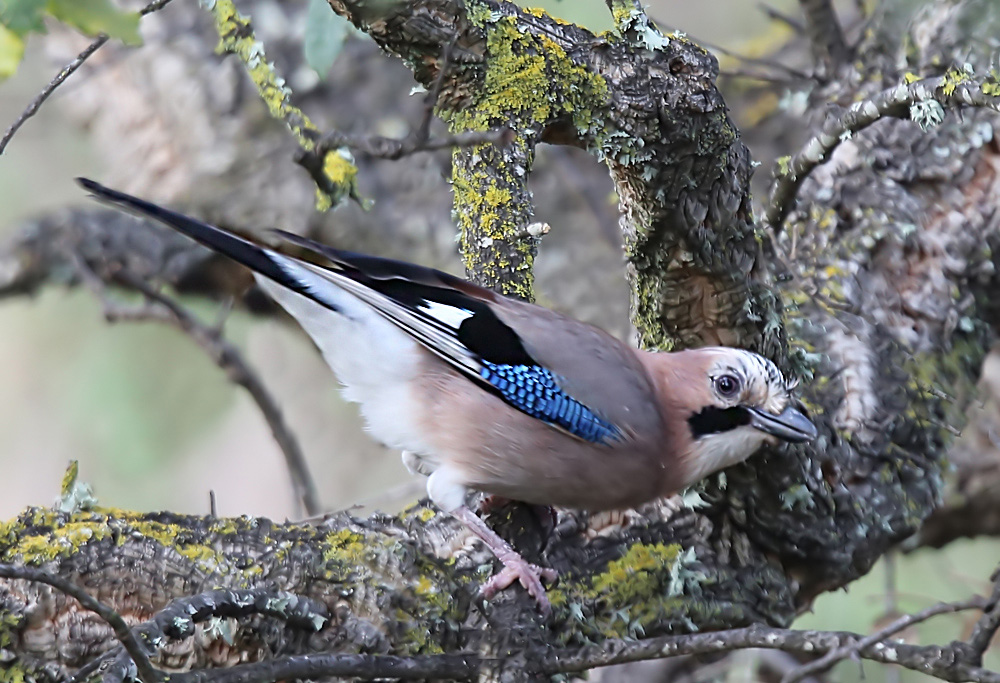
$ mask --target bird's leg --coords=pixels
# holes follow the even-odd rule
[[[484,584],[480,593],[488,599],[518,580],[536,601],[542,614],[546,616],[551,612],[551,606],[546,596],[542,581],[554,581],[558,575],[554,570],[529,563],[509,544],[495,532],[480,518],[466,506],[462,505],[451,512],[487,545],[505,567]]]
[[[493,512],[512,502],[512,500],[508,498],[494,494],[487,494],[478,503],[476,512],[481,515],[488,515]]]

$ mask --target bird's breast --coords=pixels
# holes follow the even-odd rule
[[[520,411],[436,360],[423,374],[416,403],[422,408],[421,421],[428,426],[426,437],[436,460],[446,462],[463,475],[465,484],[471,488],[530,503],[595,510],[633,507],[659,496],[676,476],[660,453],[665,444],[657,442],[660,434],[635,435],[626,430],[622,439],[606,443],[590,443]]]

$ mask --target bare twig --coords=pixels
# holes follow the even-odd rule
[[[433,85],[424,98],[424,111],[420,122],[403,140],[374,135],[357,137],[349,136],[338,131],[333,131],[323,136],[313,149],[302,149],[296,154],[295,161],[309,172],[315,181],[319,182],[324,172],[324,160],[327,154],[339,148],[347,148],[373,157],[394,160],[417,153],[457,147],[465,147],[491,143],[499,145],[505,136],[506,130],[486,131],[471,131],[434,139],[430,138],[430,129],[434,116],[434,111],[443,88],[457,38],[457,33],[444,47],[438,62],[439,66]]]
[[[377,158],[395,160],[417,153],[434,151],[458,147],[466,147],[490,143],[497,144],[503,141],[505,131],[472,131],[420,141],[413,136],[402,139],[398,139],[376,136],[351,137],[337,131],[330,132],[322,138],[314,151],[301,150],[294,159],[314,176],[314,168],[321,168],[315,163],[327,152],[343,147]]]
[[[744,648],[761,648],[806,654],[829,653],[862,640],[858,634],[839,632],[789,630],[756,625],[745,628],[642,640],[607,640],[597,645],[546,651],[534,659],[517,663],[524,676],[580,672],[609,665],[695,654],[716,654]],[[440,655],[405,657],[352,654],[325,654],[280,657],[264,662],[240,665],[224,670],[199,671],[172,675],[171,680],[181,683],[261,683],[284,679],[336,676],[365,678],[430,678],[465,679],[482,677],[483,673],[506,665],[503,661],[483,659],[474,654]],[[925,646],[872,642],[859,648],[856,653],[863,658],[878,662],[895,664],[948,681],[972,681],[976,683],[1000,683],[1000,674],[964,663],[953,647]]]
[[[761,10],[769,19],[785,24],[798,34],[805,34],[805,28],[802,22],[792,17],[765,3],[758,3],[758,6]]]
[[[700,45],[718,53],[749,64],[770,68],[786,73],[790,78],[801,80],[810,80],[810,76],[806,73],[788,66],[780,62],[764,58],[750,56],[741,54],[721,46],[699,38],[696,40]]]
[[[538,670],[542,673],[576,672],[607,665],[688,654],[712,654],[745,648],[775,649],[803,654],[826,653],[861,639],[859,635],[844,632],[791,630],[754,625],[746,628],[643,640],[615,640],[573,650],[560,650],[547,653]],[[978,683],[1000,683],[1000,673],[963,663],[952,646],[886,645],[877,641],[858,649],[858,656],[872,661],[895,664],[948,681],[974,681]]]
[[[100,277],[73,251],[69,250],[68,256],[85,284],[103,304],[106,318],[110,321],[130,320],[135,321],[153,320],[173,325],[188,334],[234,382],[247,390],[265,418],[285,458],[297,500],[301,502],[306,514],[315,515],[322,511],[316,487],[299,444],[285,421],[278,403],[236,347],[223,338],[219,329],[204,325],[174,300],[155,290],[140,278],[125,270],[117,270]],[[105,288],[104,279],[117,281],[142,294],[152,305],[126,307],[111,299]]]
[[[968,641],[975,658],[974,663],[981,665],[983,655],[1000,627],[1000,566],[998,566],[991,578],[994,582],[993,592],[985,608],[984,613],[975,625]]]
[[[237,348],[219,335],[217,331],[202,324],[175,301],[151,288],[148,284],[130,273],[121,271],[114,276],[143,294],[148,299],[161,305],[168,310],[179,328],[185,331],[209,354],[220,368],[227,372],[230,379],[247,390],[262,412],[285,458],[297,497],[301,502],[307,514],[319,514],[322,509],[315,484],[299,444],[285,421],[279,405],[256,373],[246,362]]]
[[[58,87],[82,66],[89,58],[109,40],[108,36],[102,34],[94,40],[70,62],[59,71],[55,76],[28,105],[6,131],[0,141],[0,156],[4,153],[7,146],[19,129],[32,117],[38,112],[42,105],[54,92]],[[140,10],[139,14],[143,16],[161,9],[173,0],[154,0]]]
[[[895,620],[882,629],[868,636],[831,651],[824,656],[799,668],[785,676],[780,683],[795,683],[809,676],[824,672],[840,661],[858,654],[897,633],[913,625],[927,620],[935,616],[973,609],[983,609],[986,604],[985,598],[978,596],[962,601],[938,604],[913,614],[905,615]]]
[[[0,577],[12,579],[20,579],[42,583],[51,586],[75,599],[87,610],[95,613],[111,627],[116,637],[135,664],[136,672],[143,683],[156,683],[162,680],[162,673],[153,667],[142,644],[138,640],[135,634],[117,611],[94,598],[81,588],[62,578],[37,569],[6,564],[0,564]]]
[[[831,0],[798,0],[805,17],[806,34],[809,39],[814,56],[817,62],[831,68],[848,60],[850,53],[845,40],[842,29]]]
[[[943,108],[965,106],[989,108],[1000,112],[1000,97],[985,95],[980,84],[969,79],[958,84],[954,75],[937,78],[920,80],[910,84],[902,84],[885,90],[871,98],[854,103],[841,117],[829,119],[823,126],[820,133],[807,141],[796,155],[779,162],[764,214],[764,221],[777,230],[791,209],[793,199],[802,183],[815,168],[826,160],[837,146],[857,132],[886,117],[909,118],[913,115],[912,108],[927,102],[937,102]],[[933,125],[933,121],[921,120],[923,126]]]

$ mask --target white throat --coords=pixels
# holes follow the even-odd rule
[[[703,436],[696,441],[689,456],[688,463],[690,484],[698,481],[712,473],[743,461],[756,452],[768,437],[756,428],[744,425],[727,431]]]

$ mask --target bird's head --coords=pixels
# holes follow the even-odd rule
[[[668,354],[651,354],[658,391],[667,410],[665,418],[686,462],[686,483],[692,483],[713,472],[746,459],[765,443],[809,441],[817,435],[817,429],[791,394],[792,386],[770,360],[750,351],[725,347],[707,347]]]

